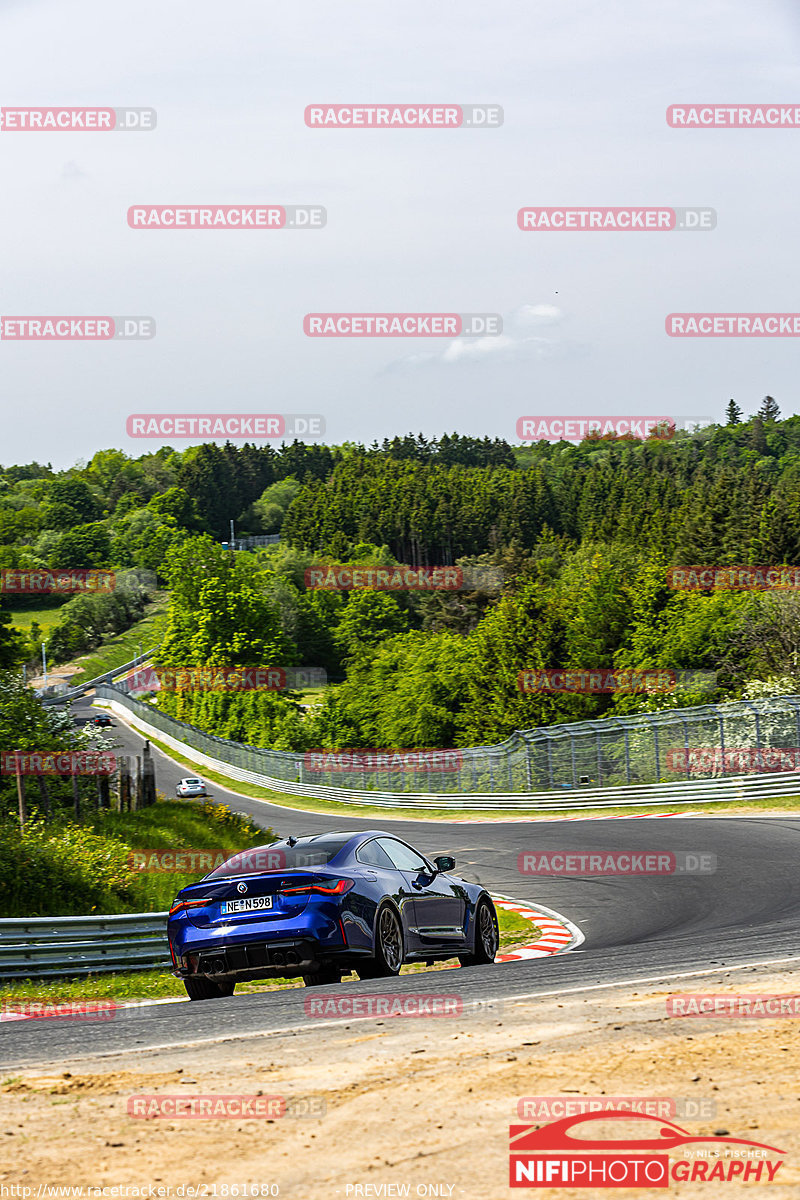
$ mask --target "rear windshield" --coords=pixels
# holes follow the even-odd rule
[[[204,878],[211,879],[225,878],[234,875],[252,875],[264,872],[322,866],[330,862],[351,839],[353,834],[299,839],[293,847],[283,841],[267,846],[244,850],[234,855]]]

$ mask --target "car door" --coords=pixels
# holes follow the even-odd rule
[[[436,872],[428,860],[410,847],[395,838],[378,838],[381,847],[404,876],[410,892],[413,920],[412,939],[417,950],[451,948],[454,952],[464,944],[464,930],[466,910],[466,897],[463,887],[446,875]]]
[[[411,888],[404,873],[398,869],[374,838],[358,847],[354,856],[361,867],[361,875],[368,893],[373,890],[374,898],[365,899],[357,934],[348,928],[347,935],[349,945],[372,946],[376,912],[381,898],[379,889],[396,904],[401,913],[403,925],[406,930],[415,924],[411,908],[413,897]],[[355,910],[355,900],[351,900],[351,904]],[[407,938],[409,949],[413,948]]]

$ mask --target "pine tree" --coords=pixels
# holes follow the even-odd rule
[[[775,421],[779,419],[780,415],[780,410],[778,405],[774,398],[767,394],[763,400],[758,415],[763,421]]]
[[[729,426],[734,426],[741,423],[742,410],[731,397],[726,408],[726,413],[727,419],[726,424]]]

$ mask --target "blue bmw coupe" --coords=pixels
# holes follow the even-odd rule
[[[433,962],[457,956],[463,966],[494,962],[499,942],[497,914],[486,889],[451,874],[456,860],[444,855],[432,861],[395,836],[376,829],[362,833],[331,833],[288,839],[237,854],[199,881],[182,889],[169,909],[168,934],[175,975],[183,979],[190,1000],[203,1000],[232,995],[237,981],[302,975],[306,987],[337,982],[354,968],[361,979],[396,976],[405,962]]]

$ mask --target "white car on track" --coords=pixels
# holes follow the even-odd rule
[[[206,786],[203,780],[198,777],[188,777],[180,780],[176,788],[176,795],[180,798],[189,798],[207,795]]]

